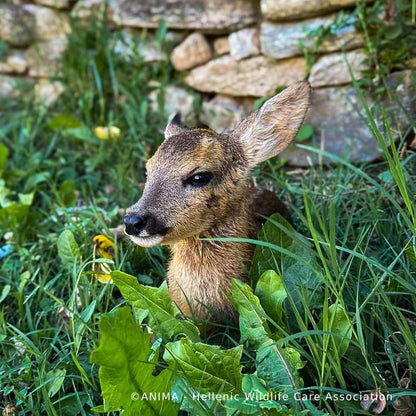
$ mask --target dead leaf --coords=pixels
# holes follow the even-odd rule
[[[384,410],[386,406],[387,402],[384,394],[378,391],[373,391],[373,392],[366,394],[362,395],[364,396],[360,404],[363,410],[369,411],[371,407],[375,402],[376,406],[371,411],[376,414],[381,414]]]
[[[415,409],[414,405],[410,396],[406,395],[407,396],[402,396],[393,402],[393,406],[395,410],[394,416],[410,416],[415,414]]]

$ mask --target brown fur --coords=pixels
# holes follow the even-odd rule
[[[286,215],[284,206],[273,193],[250,187],[246,178],[250,170],[258,163],[275,155],[285,148],[297,133],[309,105],[309,86],[305,83],[298,83],[266,102],[263,107],[241,123],[232,135],[221,135],[209,130],[200,129],[190,130],[175,122],[168,125],[165,133],[166,139],[147,164],[147,180],[142,198],[128,210],[128,215],[141,216],[149,213],[166,228],[164,235],[148,236],[132,235],[131,239],[137,244],[148,246],[156,244],[169,244],[172,252],[167,275],[168,284],[171,297],[185,315],[191,315],[202,320],[218,316],[233,316],[233,310],[229,301],[232,277],[244,278],[244,268],[248,266],[252,257],[253,247],[246,243],[209,241],[205,238],[255,238],[264,218],[276,211]],[[199,172],[211,172],[213,176],[209,185],[197,188],[187,185],[187,178]]]

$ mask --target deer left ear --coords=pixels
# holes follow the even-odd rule
[[[170,119],[166,127],[164,135],[165,135],[165,139],[169,139],[168,138],[182,133],[190,130],[189,128],[182,124],[181,119],[181,117],[179,113],[175,113]]]
[[[286,148],[296,135],[301,126],[310,105],[311,88],[308,82],[298,82],[290,86],[277,95],[265,102],[262,107],[240,123],[233,133],[233,137],[239,141],[242,145],[250,166],[251,167],[278,154]]]

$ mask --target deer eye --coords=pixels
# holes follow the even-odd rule
[[[185,182],[185,183],[194,187],[202,187],[208,185],[212,179],[213,175],[211,172],[200,172],[189,177]]]

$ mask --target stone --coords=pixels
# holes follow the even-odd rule
[[[70,32],[70,27],[68,19],[64,13],[60,13],[50,8],[29,4],[22,7],[26,11],[32,14],[35,18],[35,25],[34,29],[35,35],[38,40],[46,40],[64,37]]]
[[[35,103],[40,106],[49,107],[53,105],[63,93],[65,91],[65,87],[61,82],[57,81],[50,82],[50,81],[44,79],[40,79],[34,88],[35,98]]]
[[[230,47],[228,37],[225,36],[217,38],[213,41],[213,47],[215,56],[217,57],[222,55],[227,54],[230,52]]]
[[[60,59],[65,51],[68,43],[66,38],[59,38],[37,43],[32,46],[26,53],[29,69],[29,76],[34,77],[48,77],[56,75],[59,75]]]
[[[177,71],[182,71],[190,69],[207,62],[211,59],[212,55],[211,48],[205,37],[200,33],[197,32],[190,35],[172,51],[170,58],[172,64]]]
[[[187,36],[187,33],[182,31],[178,31],[168,30],[164,38],[164,41],[172,46],[175,46],[182,42]]]
[[[133,61],[138,55],[147,63],[152,63],[165,60],[167,58],[160,46],[155,40],[154,38],[144,38],[140,36],[140,33],[127,27],[127,29],[120,30],[118,38],[113,45],[113,49],[115,53],[123,57],[128,62]]]
[[[8,76],[0,75],[0,99],[8,98],[12,98],[16,96],[17,88],[17,80],[14,78]]]
[[[164,104],[163,111],[166,116],[169,116],[175,113],[179,112],[184,123],[190,127],[196,127],[196,114],[194,106],[195,95],[188,91],[184,88],[173,85],[168,85],[164,90]],[[152,111],[157,112],[160,110],[158,104],[158,96],[160,93],[160,89],[156,89],[149,94],[150,106]]]
[[[27,60],[25,56],[21,51],[17,50],[12,50],[4,60],[0,58],[0,73],[19,74],[23,74],[26,72],[28,65]]]
[[[35,0],[35,3],[40,5],[42,6],[53,7],[59,9],[69,9],[73,2],[73,0]]]
[[[307,48],[313,45],[314,39],[307,35],[309,32],[323,26],[330,26],[335,16],[333,15],[329,17],[316,18],[294,23],[285,23],[275,24],[267,22],[261,23],[260,40],[262,53],[267,56],[279,59],[290,57],[303,55],[302,44]],[[363,44],[363,40],[360,34],[356,32],[353,25],[349,25],[335,32],[325,39],[317,51],[326,53],[344,49],[346,50],[358,48]]]
[[[313,65],[310,72],[309,81],[313,88],[346,84],[351,83],[350,68],[355,80],[361,78],[361,72],[369,68],[365,62],[366,56],[362,50],[356,50],[345,53],[339,53],[321,56]]]
[[[21,93],[26,92],[30,89],[33,84],[33,80],[25,78],[19,77],[16,78],[11,76],[5,75],[0,75],[0,100],[5,99],[10,99],[18,97]],[[1,101],[0,104],[1,107]]]
[[[97,19],[98,18],[105,18],[106,22],[112,23],[113,21],[114,4],[113,0],[107,0],[107,3],[100,0],[78,0],[77,2],[71,11],[71,15],[76,18],[83,20],[87,20],[91,18]]]
[[[185,82],[190,86],[202,92],[218,93],[236,96],[247,96],[260,97],[274,93],[277,88],[304,79],[306,66],[304,58],[295,58],[278,61],[261,56],[251,58],[241,61],[237,61],[229,55],[225,55],[209,62],[206,64],[190,71],[190,74],[185,78]]]
[[[314,137],[312,143],[302,143],[325,151],[343,158],[352,163],[372,162],[382,156],[382,152],[371,132],[359,113],[365,114],[360,101],[353,87],[331,87],[313,90],[311,107],[304,123],[314,128]],[[379,130],[383,131],[381,112],[382,107],[388,112],[388,119],[393,121],[391,125],[393,137],[397,138],[402,136],[410,124],[410,120],[416,116],[416,96],[412,82],[412,75],[410,70],[393,74],[386,79],[387,86],[393,97],[392,101],[385,100],[380,102],[365,92],[365,97],[375,116]],[[331,159],[324,157],[320,158],[317,154],[298,148],[293,144],[279,156],[287,160],[288,164],[301,167],[319,163],[321,158],[323,164],[331,164]],[[395,99],[399,99],[403,106],[398,105]],[[357,113],[356,107],[360,110]]]
[[[236,98],[219,94],[212,99],[203,102],[202,107],[202,111],[199,118],[205,124],[213,130],[219,133],[229,133],[236,128],[239,123],[253,111],[254,100],[250,99],[236,99]]]
[[[155,43],[150,44],[144,43],[139,49],[139,53],[144,61],[144,62],[149,63],[153,63],[162,61],[166,59],[165,53],[162,51],[159,45]]]
[[[229,41],[230,55],[234,58],[238,60],[250,57],[251,56],[255,56],[260,54],[259,32],[257,28],[248,28],[232,33],[229,37]]]
[[[114,20],[118,25],[138,27],[157,28],[162,18],[169,28],[193,30],[201,30],[215,33],[239,29],[256,23],[258,16],[258,12],[256,2],[249,0],[194,0],[190,1],[184,0],[113,0],[111,6],[114,12]]]
[[[310,0],[306,1],[302,0],[261,0],[261,8],[262,14],[266,19],[273,20],[281,20],[279,21],[293,20],[315,16],[322,15],[326,13],[347,7],[355,6],[356,2],[355,0]],[[370,2],[373,0],[364,0]]]
[[[12,4],[0,4],[0,39],[13,46],[20,47],[24,47],[30,45],[34,39],[34,33],[33,29],[35,25],[35,18],[32,14],[20,7]]]

